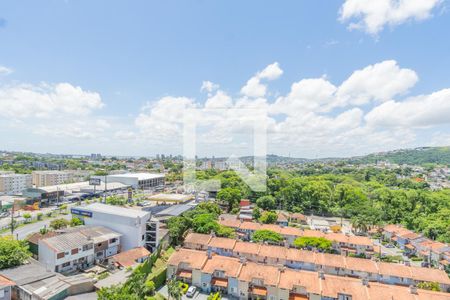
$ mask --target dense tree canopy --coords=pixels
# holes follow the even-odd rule
[[[8,268],[20,265],[24,263],[26,259],[30,257],[30,253],[28,251],[28,247],[26,241],[15,240],[9,236],[0,236],[0,269]]]
[[[284,240],[282,236],[280,234],[270,230],[266,230],[262,229],[264,230],[258,230],[253,233],[252,237],[252,241],[255,242],[268,242],[274,244],[280,244]]]

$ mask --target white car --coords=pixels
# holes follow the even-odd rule
[[[194,286],[190,286],[188,289],[187,293],[186,291],[186,296],[190,298],[191,298],[195,295],[196,291],[196,287]]]

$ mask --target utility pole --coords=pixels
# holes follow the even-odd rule
[[[104,197],[104,201],[103,201],[106,205],[106,201],[107,187],[107,175],[105,175],[105,182]]]
[[[14,221],[14,206],[15,202],[13,200],[13,204],[11,210],[11,235],[14,236],[14,226],[15,228]]]

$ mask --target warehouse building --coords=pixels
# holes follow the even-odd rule
[[[118,182],[123,184],[128,185],[135,189],[148,190],[155,189],[153,190],[163,189],[165,182],[165,174],[137,173],[127,173],[125,174],[119,174],[104,176],[91,176],[91,178],[97,178],[108,183],[113,182]]]

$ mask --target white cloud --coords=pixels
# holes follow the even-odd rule
[[[232,98],[229,96],[224,92],[219,90],[216,94],[207,99],[205,106],[207,108],[229,108],[233,106]]]
[[[205,91],[209,93],[210,93],[218,89],[219,87],[219,85],[214,83],[210,81],[203,81],[202,84],[200,91],[202,92]]]
[[[441,2],[441,0],[345,0],[339,12],[341,22],[350,22],[349,29],[360,29],[365,31],[370,34],[375,35],[384,29],[385,26],[395,26],[410,21],[420,21],[431,17],[433,9],[437,7]]]
[[[450,123],[450,89],[444,89],[428,95],[423,95],[410,98],[403,101],[396,101],[392,100],[384,103],[376,107],[365,116],[365,119],[368,125],[372,126],[389,127],[425,127]]]
[[[4,66],[1,66],[0,64],[0,75],[8,75],[12,73],[13,71],[13,70]]]
[[[75,116],[82,116],[87,115],[94,110],[102,108],[104,105],[99,94],[94,92],[84,91],[81,87],[77,87],[67,83],[59,83],[54,85],[46,84],[42,84],[38,86],[21,84],[21,85],[8,86],[0,87],[0,116],[17,119],[32,117],[41,118],[48,118],[57,117],[61,114]]]
[[[251,97],[257,98],[258,97],[263,97],[266,95],[267,87],[266,85],[261,83],[261,80],[265,79],[266,80],[274,80],[278,78],[284,73],[277,62],[276,62],[269,65],[263,70],[259,72],[254,76],[247,81],[246,85],[242,87],[241,92],[244,96]]]
[[[400,68],[395,60],[388,60],[372,65],[370,65],[361,70],[356,71],[346,80],[341,85],[337,93],[338,100],[340,105],[352,104],[357,105],[365,104],[372,100],[382,101],[386,101],[397,95],[407,92],[411,87],[415,85],[418,80],[418,76],[413,70]]]
[[[137,136],[135,132],[126,130],[120,130],[116,132],[115,132],[114,136],[116,139],[123,140],[132,140],[137,138]]]

